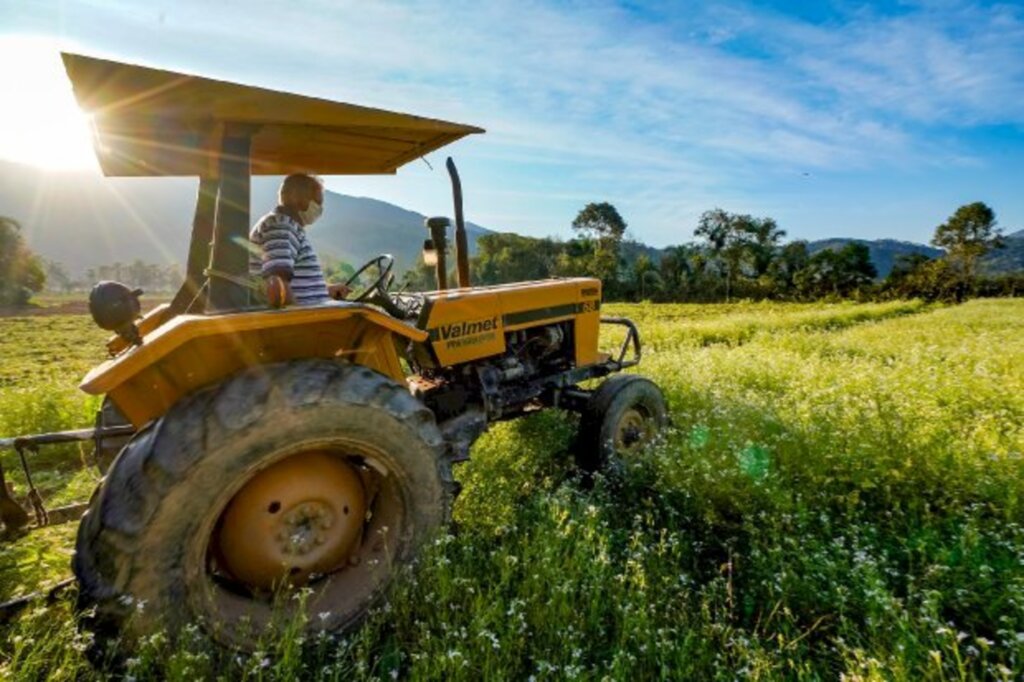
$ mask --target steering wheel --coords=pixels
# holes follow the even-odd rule
[[[367,262],[354,273],[344,284],[348,288],[361,277],[363,273],[373,266],[377,267],[379,273],[376,279],[370,284],[357,293],[350,294],[348,300],[355,302],[364,302],[376,293],[386,297],[395,258],[389,254],[381,254]]]

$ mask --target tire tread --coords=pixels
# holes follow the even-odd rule
[[[93,630],[98,642],[114,637],[132,614],[127,586],[131,578],[131,557],[167,490],[185,475],[196,461],[194,456],[243,431],[272,408],[298,408],[323,401],[374,406],[401,422],[433,451],[444,499],[440,500],[445,520],[451,518],[451,506],[458,488],[432,412],[402,386],[387,377],[362,366],[323,360],[301,360],[249,369],[218,386],[193,395],[172,407],[164,417],[135,434],[95,493],[80,524],[72,566],[79,583],[77,608],[86,614],[80,619],[84,627]]]

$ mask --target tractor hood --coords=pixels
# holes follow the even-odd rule
[[[255,175],[283,175],[295,172],[313,172],[329,175],[358,174],[392,174],[402,165],[472,133],[484,132],[476,127],[122,63],[72,54],[61,54],[79,106],[92,118],[94,145],[102,171],[106,176],[215,176],[223,135],[241,132],[251,136],[251,173]]]

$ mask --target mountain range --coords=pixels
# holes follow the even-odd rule
[[[894,265],[901,255],[921,254],[933,259],[941,255],[945,252],[940,249],[917,243],[890,239],[868,240],[841,238],[830,238],[809,243],[809,250],[812,254],[827,249],[839,250],[850,243],[864,244],[868,247],[870,258],[878,273],[878,278],[885,278],[891,271]]]
[[[45,258],[62,263],[72,273],[82,273],[88,268],[119,262],[181,263],[185,262],[198,183],[194,178],[105,178],[95,173],[42,171],[33,167],[0,161],[0,214],[18,220],[29,246]],[[381,253],[394,254],[398,273],[415,265],[428,233],[423,224],[426,216],[383,201],[325,191],[324,216],[309,233],[318,252],[358,265]],[[275,206],[279,177],[254,177],[251,190],[252,215],[257,216]],[[474,223],[466,223],[471,253],[475,252],[476,238],[490,231]]]
[[[19,220],[29,246],[43,257],[63,264],[75,276],[92,267],[117,262],[183,263],[186,256],[197,184],[194,178],[105,178],[96,173],[44,171],[30,166],[0,161],[0,214]],[[310,234],[319,253],[358,265],[381,252],[395,255],[398,273],[416,264],[425,237],[424,215],[380,200],[326,191],[324,216]],[[835,238],[809,242],[811,253],[828,248],[837,249],[852,241],[866,244],[880,277],[887,276],[898,256],[917,252],[935,258],[943,251],[923,244],[888,239],[874,240]],[[991,274],[1024,269],[1024,229],[1006,236],[1006,248],[989,253],[982,262],[982,271]],[[254,217],[274,206],[279,178],[257,177],[253,179],[251,204]],[[627,261],[642,253],[657,261],[663,250],[633,242],[624,251]],[[471,253],[475,252],[477,238],[493,231],[473,223],[466,223]]]
[[[813,253],[827,248],[838,249],[851,242],[860,243],[868,246],[870,257],[877,270],[879,279],[887,277],[898,257],[916,253],[935,258],[943,254],[943,250],[917,243],[889,239],[869,240],[836,238],[809,242],[809,250]],[[1004,235],[1004,248],[990,250],[979,262],[979,273],[986,275],[998,275],[1007,273],[1024,271],[1024,229]]]
[[[998,249],[990,252],[982,260],[981,269],[984,274],[995,274],[1024,271],[1024,228],[1005,236],[1004,240],[1005,244],[1004,248]]]

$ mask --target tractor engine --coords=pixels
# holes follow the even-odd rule
[[[540,406],[539,399],[552,385],[549,379],[571,367],[571,341],[572,327],[569,321],[506,333],[506,352],[499,356],[479,360],[440,370],[426,370],[410,379],[413,393],[427,404],[435,413],[439,422],[462,414],[470,406],[480,406],[491,420],[510,418]]]

